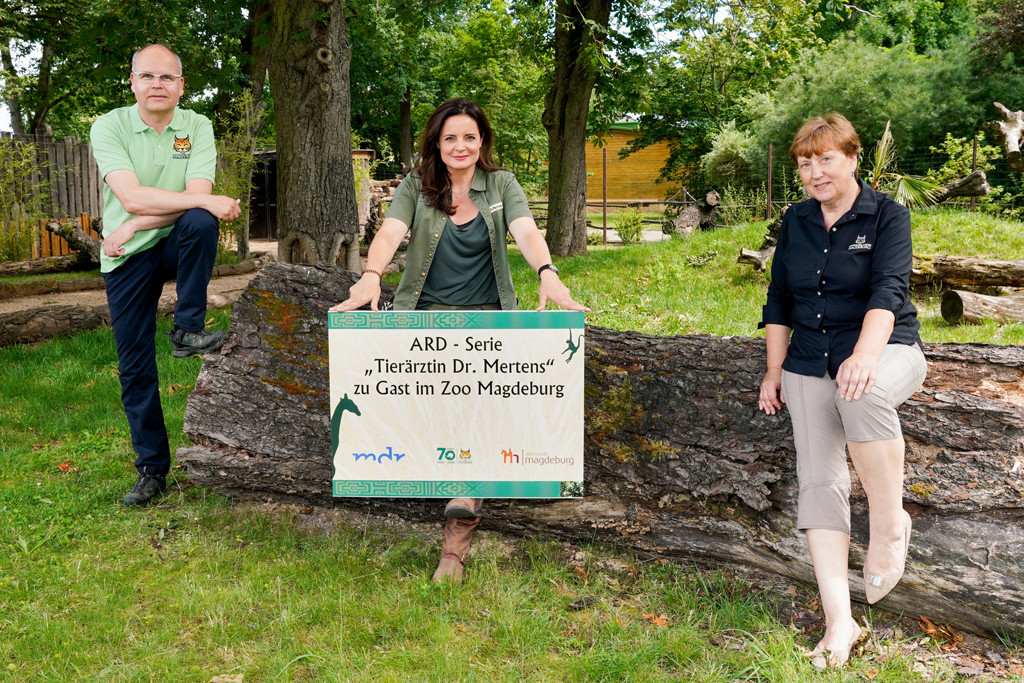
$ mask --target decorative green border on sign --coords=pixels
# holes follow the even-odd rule
[[[556,498],[563,497],[561,483],[557,481],[439,481],[335,480],[333,484],[333,496],[338,497],[377,497],[440,498],[463,497],[486,498]]]
[[[584,313],[575,311],[355,311],[345,312],[328,312],[328,329],[563,329],[567,328],[580,329],[584,327]]]

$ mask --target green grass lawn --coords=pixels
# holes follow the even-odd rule
[[[743,576],[682,563],[644,560],[604,546],[574,548],[541,539],[515,539],[481,531],[463,584],[455,587],[428,583],[440,546],[440,525],[411,525],[325,510],[304,511],[279,506],[235,506],[206,490],[174,485],[158,506],[137,511],[118,504],[134,480],[133,459],[120,402],[116,358],[109,330],[98,330],[0,352],[0,681],[209,681],[218,674],[243,675],[245,681],[858,681],[957,680],[951,664],[934,658],[921,673],[912,656],[856,660],[846,671],[817,676],[795,648],[812,642],[777,616],[781,607],[805,608],[811,591],[760,590]],[[734,263],[739,247],[759,247],[763,223],[654,244],[591,248],[589,255],[557,261],[576,298],[593,307],[587,324],[658,334],[754,335],[766,286],[766,277]],[[1023,258],[1024,242],[1015,236],[1021,225],[937,214],[914,219],[917,241],[936,248],[976,243],[1000,258]],[[199,358],[173,359],[169,340],[161,334],[157,338],[162,394],[173,450],[188,443],[181,429],[186,399],[202,364]],[[925,340],[1020,342],[1021,326],[945,326],[931,297],[922,298]],[[514,277],[524,308],[536,303],[536,275],[515,256]],[[895,639],[932,654],[938,650],[918,633],[898,633]],[[227,328],[227,313],[216,311],[214,327]],[[171,472],[184,485],[183,470]]]

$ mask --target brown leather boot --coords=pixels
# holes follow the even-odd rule
[[[453,498],[447,503],[444,514],[445,518],[474,518],[482,516],[482,507],[483,499],[477,498]]]
[[[461,581],[463,574],[464,560],[469,551],[474,531],[481,521],[480,517],[468,518],[448,517],[444,526],[444,538],[440,560],[438,566],[433,575],[432,581],[450,580],[456,582]]]

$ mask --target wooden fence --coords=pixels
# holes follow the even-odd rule
[[[36,170],[31,181],[32,187],[41,186],[49,190],[49,219],[74,217],[81,219],[83,228],[91,235],[98,236],[92,229],[90,217],[99,217],[102,212],[102,181],[89,143],[70,138],[55,140],[49,136],[14,136],[4,132],[0,137],[0,145],[16,142],[30,143],[34,146],[36,155]],[[31,229],[31,259],[67,254],[73,252],[64,239],[45,230],[46,220],[32,221],[30,226],[15,216],[8,216],[6,220],[0,220],[0,239],[7,239]]]
[[[56,140],[49,136],[21,136],[13,137],[5,133],[0,140],[0,145],[12,140],[31,143],[36,147],[38,166],[42,181],[48,184],[54,217],[73,217],[87,212],[90,216],[101,216],[102,202],[102,181],[89,143],[80,141],[76,137]]]

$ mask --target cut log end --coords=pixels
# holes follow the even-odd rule
[[[943,295],[941,302],[941,314],[944,320],[950,324],[956,324],[960,322],[963,317],[964,310],[963,301],[958,292],[954,290],[948,290]]]

